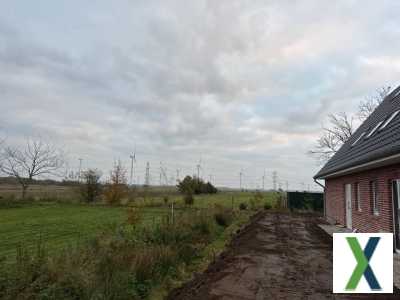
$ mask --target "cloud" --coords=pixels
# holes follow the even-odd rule
[[[355,1],[339,1],[328,3],[317,1],[172,1],[129,1],[86,3],[75,1],[54,2],[47,0],[37,4],[15,1],[6,3],[0,15],[0,99],[3,115],[0,125],[11,142],[19,143],[27,136],[41,131],[67,146],[73,160],[70,165],[77,166],[77,157],[83,157],[85,165],[108,169],[116,157],[127,161],[136,144],[138,160],[137,172],[143,183],[146,161],[151,163],[152,178],[155,182],[161,161],[172,177],[178,167],[182,173],[194,173],[196,164],[202,158],[204,177],[214,173],[217,184],[237,186],[239,170],[244,169],[247,185],[259,186],[264,169],[278,171],[282,180],[292,182],[292,187],[300,187],[300,181],[309,183],[318,166],[305,154],[312,146],[328,113],[338,111],[354,111],[361,99],[383,85],[395,86],[399,73],[399,25],[394,13],[399,5],[394,1],[385,1],[384,5],[371,1],[363,2],[362,10]]]

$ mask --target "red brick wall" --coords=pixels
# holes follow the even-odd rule
[[[346,225],[345,196],[345,184],[352,184],[352,227],[360,232],[393,232],[392,197],[391,180],[396,179],[400,179],[400,164],[391,166],[380,168],[326,180],[326,214],[329,220],[334,220],[341,225]],[[372,200],[371,181],[378,181],[378,197],[379,215],[374,215],[372,204]],[[361,211],[358,211],[356,196],[355,182],[359,184],[361,207]]]

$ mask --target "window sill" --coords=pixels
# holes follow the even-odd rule
[[[373,215],[378,217],[380,215],[379,212],[375,211],[374,210]]]

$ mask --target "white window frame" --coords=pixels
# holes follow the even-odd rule
[[[387,127],[387,126],[400,112],[400,110],[398,110],[394,112],[382,125],[379,130],[382,130]]]
[[[362,210],[361,201],[361,197],[360,184],[361,183],[358,182],[354,183],[354,184],[356,196],[355,198],[357,202],[357,209],[360,213]]]
[[[384,121],[380,121],[370,132],[366,137],[367,138],[371,137],[377,130],[381,125],[383,122]]]
[[[355,146],[364,136],[366,133],[367,132],[362,132],[364,133],[361,133],[359,137],[353,142],[351,146]]]
[[[371,190],[372,202],[372,206],[373,214],[375,215],[379,215],[379,204],[378,206],[379,198],[379,188],[378,181],[376,180],[372,181],[371,182]]]

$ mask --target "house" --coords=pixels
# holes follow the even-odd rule
[[[328,220],[345,226],[359,232],[393,232],[396,248],[400,250],[400,201],[399,197],[400,191],[400,86],[388,95],[380,105],[356,131],[352,136],[313,178],[316,180],[325,179],[325,190],[324,209],[325,215]]]

